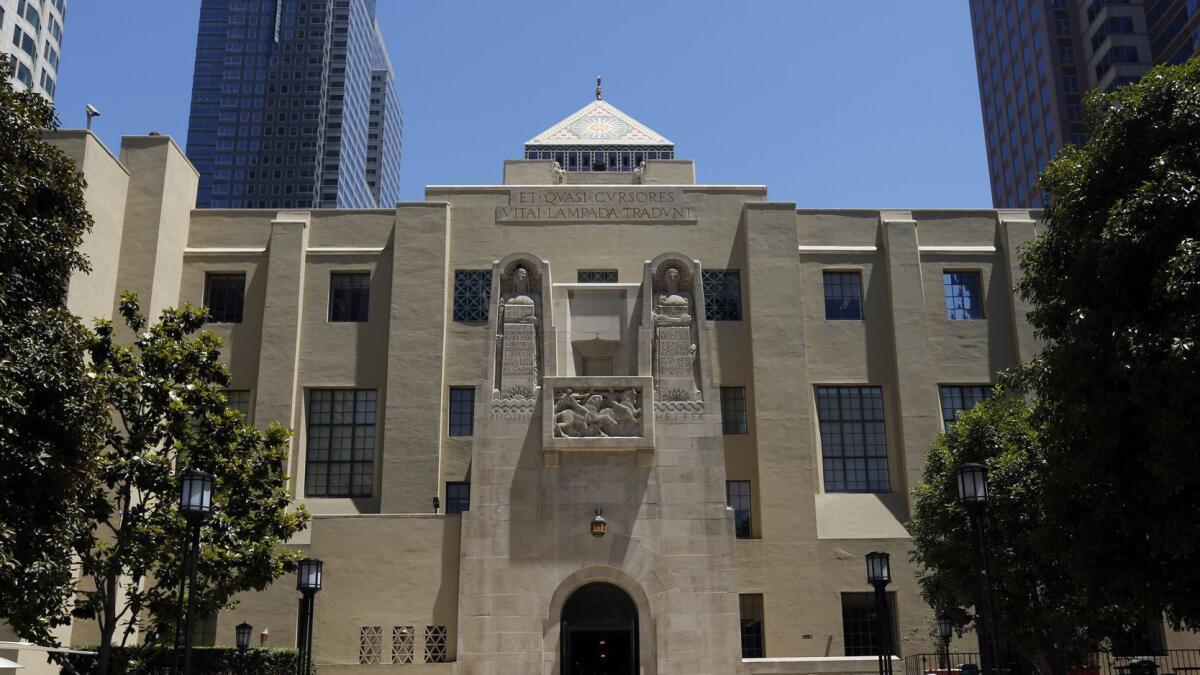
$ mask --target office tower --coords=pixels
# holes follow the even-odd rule
[[[1109,91],[1138,79],[1157,63],[1181,63],[1200,50],[1200,3],[1186,0],[971,0],[970,6],[993,199],[995,207],[1043,207],[1045,198],[1034,186],[1035,179],[1051,157],[1066,143],[1081,144],[1086,140],[1083,99],[1089,90]]]
[[[390,207],[398,200],[402,113],[396,93],[391,66],[375,18],[375,0],[202,0],[187,147],[187,154],[201,174],[197,202],[201,208],[361,208]]]
[[[16,90],[31,89],[53,101],[57,84],[67,0],[0,0],[0,51],[8,65],[8,79]]]

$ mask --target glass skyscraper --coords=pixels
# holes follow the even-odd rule
[[[398,201],[403,118],[386,49],[376,21],[375,0],[202,0],[186,153],[201,174],[197,203],[201,208],[388,208]]]
[[[970,6],[994,207],[1043,207],[1044,196],[1035,188],[1035,178],[1060,147],[1067,143],[1080,144],[1087,140],[1083,120],[1083,95],[1093,88],[1108,91],[1137,80],[1157,63],[1181,63],[1200,50],[1200,0],[971,0]]]

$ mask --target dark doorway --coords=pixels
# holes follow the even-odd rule
[[[638,671],[637,613],[635,605],[626,593],[617,586],[606,583],[593,583],[577,589],[567,601],[563,609],[561,632],[563,675],[635,675]]]

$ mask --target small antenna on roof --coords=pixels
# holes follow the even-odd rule
[[[595,92],[596,100],[602,100],[602,90],[601,81],[602,79],[600,75],[597,75],[596,80],[596,87]]]

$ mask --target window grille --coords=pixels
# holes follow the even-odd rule
[[[703,270],[702,275],[705,299],[706,319],[714,321],[741,321],[740,270]]]
[[[364,322],[368,320],[369,306],[370,273],[331,273],[329,308],[329,322]]]
[[[425,639],[425,663],[444,663],[448,662],[447,645],[447,628],[443,625],[426,626]]]
[[[874,594],[870,592],[842,593],[842,607],[844,650],[846,656],[875,656],[879,653],[877,615]],[[897,639],[894,618],[894,593],[888,592],[887,597],[888,616],[885,620],[890,625],[892,654],[896,653]]]
[[[748,434],[748,419],[745,387],[720,387],[721,398],[722,430],[724,435],[741,435]]]
[[[886,443],[882,391],[880,387],[817,387],[817,400],[823,462],[823,472],[826,492],[848,492],[881,493],[889,492],[888,457]]]
[[[980,273],[976,271],[945,271],[943,277],[947,318],[953,320],[983,319],[981,282]]]
[[[955,421],[959,413],[970,409],[977,403],[989,397],[992,389],[987,385],[941,385],[940,390],[940,397],[943,420],[946,427]]]
[[[617,270],[578,270],[577,275],[577,283],[617,283],[618,279]]]
[[[448,436],[473,436],[473,422],[475,402],[475,387],[450,387],[449,423]]]
[[[414,631],[412,626],[393,626],[392,635],[392,655],[391,662],[394,664],[410,664],[414,663]]]
[[[359,664],[378,664],[382,663],[382,627],[378,626],[360,626],[359,651]]]
[[[727,504],[734,512],[735,533],[737,538],[742,539],[752,538],[752,522],[751,485],[749,480],[733,480],[726,482],[727,490]]]
[[[446,508],[445,512],[449,514],[465,512],[469,510],[470,502],[470,482],[448,482],[446,485]]]
[[[311,497],[370,497],[373,485],[373,460],[375,448],[376,391],[367,389],[326,389],[310,391],[306,460],[305,495]]]
[[[227,407],[234,409],[240,412],[247,421],[249,420],[250,402],[250,394],[249,390],[225,390],[225,394],[227,402]]]
[[[765,654],[764,643],[763,598],[762,594],[741,594],[739,597],[742,658],[763,658]]]
[[[242,273],[207,273],[205,279],[204,303],[209,312],[209,321],[216,323],[241,323],[243,319],[245,282],[246,275]]]
[[[823,273],[825,305],[825,315],[827,320],[862,320],[861,292],[861,275],[857,272],[833,272],[827,271]]]
[[[453,320],[460,322],[482,322],[488,320],[491,288],[491,270],[456,270],[454,282],[454,299]]]

